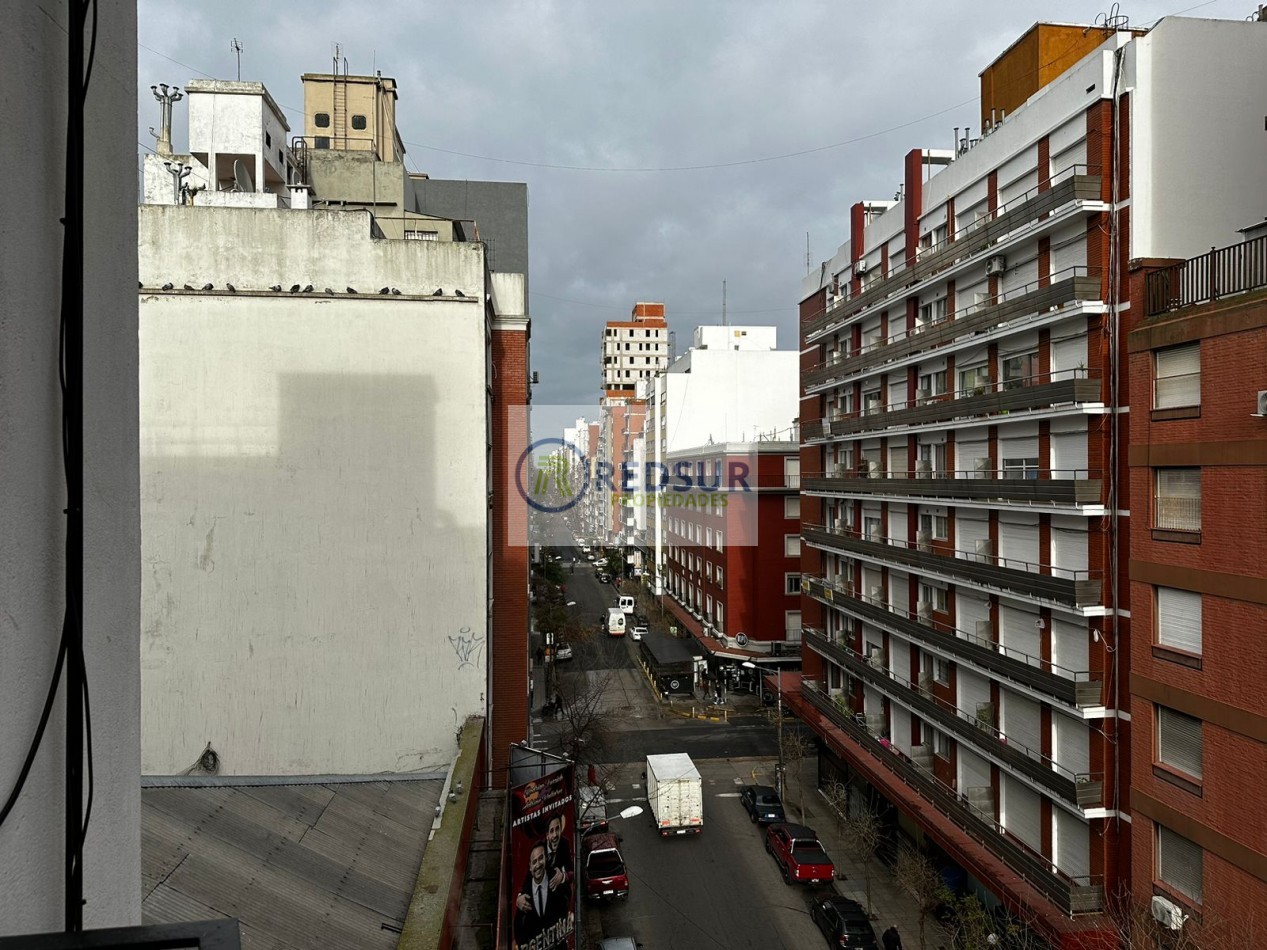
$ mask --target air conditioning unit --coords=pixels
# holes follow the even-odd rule
[[[880,477],[880,467],[878,461],[869,460],[865,463],[867,466],[867,475],[871,478],[876,478]]]
[[[872,586],[869,590],[869,599],[874,603],[882,603],[884,599],[884,590],[883,586]]]
[[[917,478],[932,478],[931,460],[920,459],[922,460],[917,460],[915,469]]]
[[[865,260],[859,260],[854,263],[854,275],[858,278],[864,277],[868,269],[868,266]]]
[[[982,477],[992,472],[992,463],[990,457],[978,457],[974,463],[974,469],[977,477]]]
[[[866,540],[872,542],[882,542],[883,540],[881,526],[877,525],[872,525],[867,528],[866,535]]]
[[[918,389],[916,395],[916,402],[921,405],[928,404],[931,400],[932,394],[930,389]]]
[[[868,662],[871,667],[878,670],[884,668],[884,657],[882,649],[877,647],[871,647],[868,657]]]
[[[1183,913],[1182,908],[1163,896],[1155,895],[1151,901],[1151,912],[1154,919],[1162,926],[1171,930],[1181,930],[1188,916]]]
[[[1257,392],[1257,409],[1256,416],[1261,417],[1267,416],[1267,390]]]
[[[994,255],[987,260],[986,269],[987,276],[1004,274],[1006,268],[1006,258],[1002,255]]]
[[[933,603],[926,601],[920,601],[917,605],[917,612],[918,620],[926,625],[931,624],[933,611]]]
[[[975,553],[984,558],[992,558],[994,553],[993,542],[989,539],[978,539],[975,543]]]
[[[921,552],[928,553],[932,551],[932,540],[931,533],[926,531],[918,531],[916,539],[917,550]]]
[[[987,641],[993,641],[993,627],[991,621],[987,620],[977,620],[975,627],[975,635],[977,639]]]

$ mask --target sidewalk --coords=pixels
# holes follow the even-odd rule
[[[867,888],[863,865],[858,862],[840,834],[835,813],[817,788],[817,760],[807,758],[802,764],[799,784],[794,766],[788,768],[783,799],[788,822],[802,822],[801,804],[805,805],[803,823],[814,829],[837,868],[838,876],[834,886],[838,893],[867,907]],[[914,899],[895,881],[889,868],[873,857],[867,863],[866,870],[870,877],[871,909],[874,915],[873,926],[878,937],[890,926],[896,926],[907,950],[919,950],[919,916]],[[927,950],[949,946],[949,936],[931,916],[925,923]],[[768,770],[756,773],[761,783],[774,785],[774,769],[772,764]],[[838,877],[843,872],[845,879]]]

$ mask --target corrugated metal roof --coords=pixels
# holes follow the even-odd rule
[[[435,779],[404,781],[289,785],[144,788],[142,792],[143,918],[149,924],[229,916],[241,919],[243,946],[263,950],[299,950],[303,948],[393,948],[404,922],[443,783]]]

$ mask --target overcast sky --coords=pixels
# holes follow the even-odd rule
[[[891,198],[902,178],[902,156],[913,147],[950,148],[954,125],[978,130],[978,72],[1037,20],[1091,23],[1108,8],[1102,0],[1038,4],[1013,0],[884,3],[658,0],[458,2],[317,0],[311,2],[186,4],[140,0],[138,124],[145,146],[159,114],[148,85],[237,76],[232,39],[243,44],[241,79],[264,82],[296,132],[302,131],[302,72],[329,72],[336,42],[352,74],[380,71],[399,83],[397,122],[410,168],[436,177],[520,181],[529,185],[533,366],[541,375],[534,402],[596,405],[600,385],[599,338],[603,321],[627,318],[635,301],[664,301],[681,352],[696,325],[719,322],[724,279],[731,324],[776,324],[781,348],[796,348],[795,313],[808,250],[815,266],[846,240],[848,207],[857,200]],[[1135,27],[1175,14],[1243,19],[1255,5],[1249,0],[1140,0],[1121,5]],[[186,147],[183,103],[177,107],[174,146]]]

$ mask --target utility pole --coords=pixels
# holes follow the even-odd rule
[[[237,80],[241,81],[241,54],[243,47],[236,37],[231,41],[231,48],[236,52],[237,66]]]
[[[784,774],[785,770],[784,753],[783,712],[781,685],[781,673],[780,675],[780,687],[777,694],[777,719],[778,741],[778,761],[776,777],[776,790],[782,802],[784,794]]]

